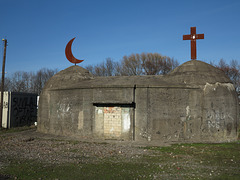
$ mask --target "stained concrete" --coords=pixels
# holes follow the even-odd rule
[[[231,81],[222,71],[206,63],[197,60],[193,60],[185,63],[178,67],[167,75],[143,76],[95,77],[84,68],[77,66],[72,66],[60,72],[54,76],[48,81],[43,90],[40,97],[38,113],[38,131],[51,134],[79,137],[81,139],[107,139],[111,138],[108,134],[116,134],[113,139],[129,141],[144,142],[166,143],[185,142],[219,142],[236,141],[238,134],[239,110],[237,94]],[[118,107],[127,113],[122,118],[119,112],[104,112],[110,107]],[[124,131],[124,122],[129,122],[128,129]],[[118,128],[121,118],[123,123],[121,129]],[[111,127],[105,123],[111,119]],[[110,133],[106,134],[106,128]],[[128,117],[128,121],[123,119]]]

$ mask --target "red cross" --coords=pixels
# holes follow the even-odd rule
[[[196,39],[204,39],[204,34],[196,34],[196,27],[191,27],[191,34],[189,35],[183,35],[183,40],[191,40],[191,58],[192,60],[196,59]]]

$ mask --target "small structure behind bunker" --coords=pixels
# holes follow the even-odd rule
[[[4,96],[2,121],[2,127],[5,128],[10,128],[28,125],[30,125],[37,121],[37,94],[28,93],[12,92],[4,92]]]

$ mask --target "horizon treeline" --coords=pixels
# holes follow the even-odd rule
[[[124,56],[118,63],[111,58],[106,58],[106,60],[98,64],[85,66],[85,68],[89,71],[95,76],[125,76],[148,75],[163,75],[168,73],[174,69],[179,66],[179,62],[173,58],[167,56],[163,56],[158,53],[144,53],[138,54],[132,54],[128,56]],[[6,76],[4,86],[5,91],[20,92],[24,92],[40,94],[45,84],[52,76],[59,71],[56,69],[51,69],[43,68],[35,72],[30,72],[18,71],[14,73],[9,77]],[[210,64],[224,71],[226,75],[230,78],[233,83],[235,87],[237,92],[240,93],[240,65],[237,60],[231,60],[228,64],[224,59],[220,59],[218,63],[214,63],[210,62]]]
[[[29,72],[21,71],[17,71],[14,73],[9,77],[5,77],[4,84],[4,91],[19,92],[36,93],[36,94],[40,95],[41,91],[43,88],[45,84],[52,76],[58,72],[58,70],[56,69],[51,69],[43,68],[35,72]],[[2,84],[1,82],[0,87]]]

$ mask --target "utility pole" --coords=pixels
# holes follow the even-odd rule
[[[2,126],[2,122],[3,106],[3,101],[4,103],[3,99],[4,95],[3,97],[4,93],[4,85],[5,71],[5,67],[6,55],[7,39],[2,39],[4,42],[4,53],[3,58],[2,71],[2,75],[1,90],[1,99],[0,114],[0,129]]]

